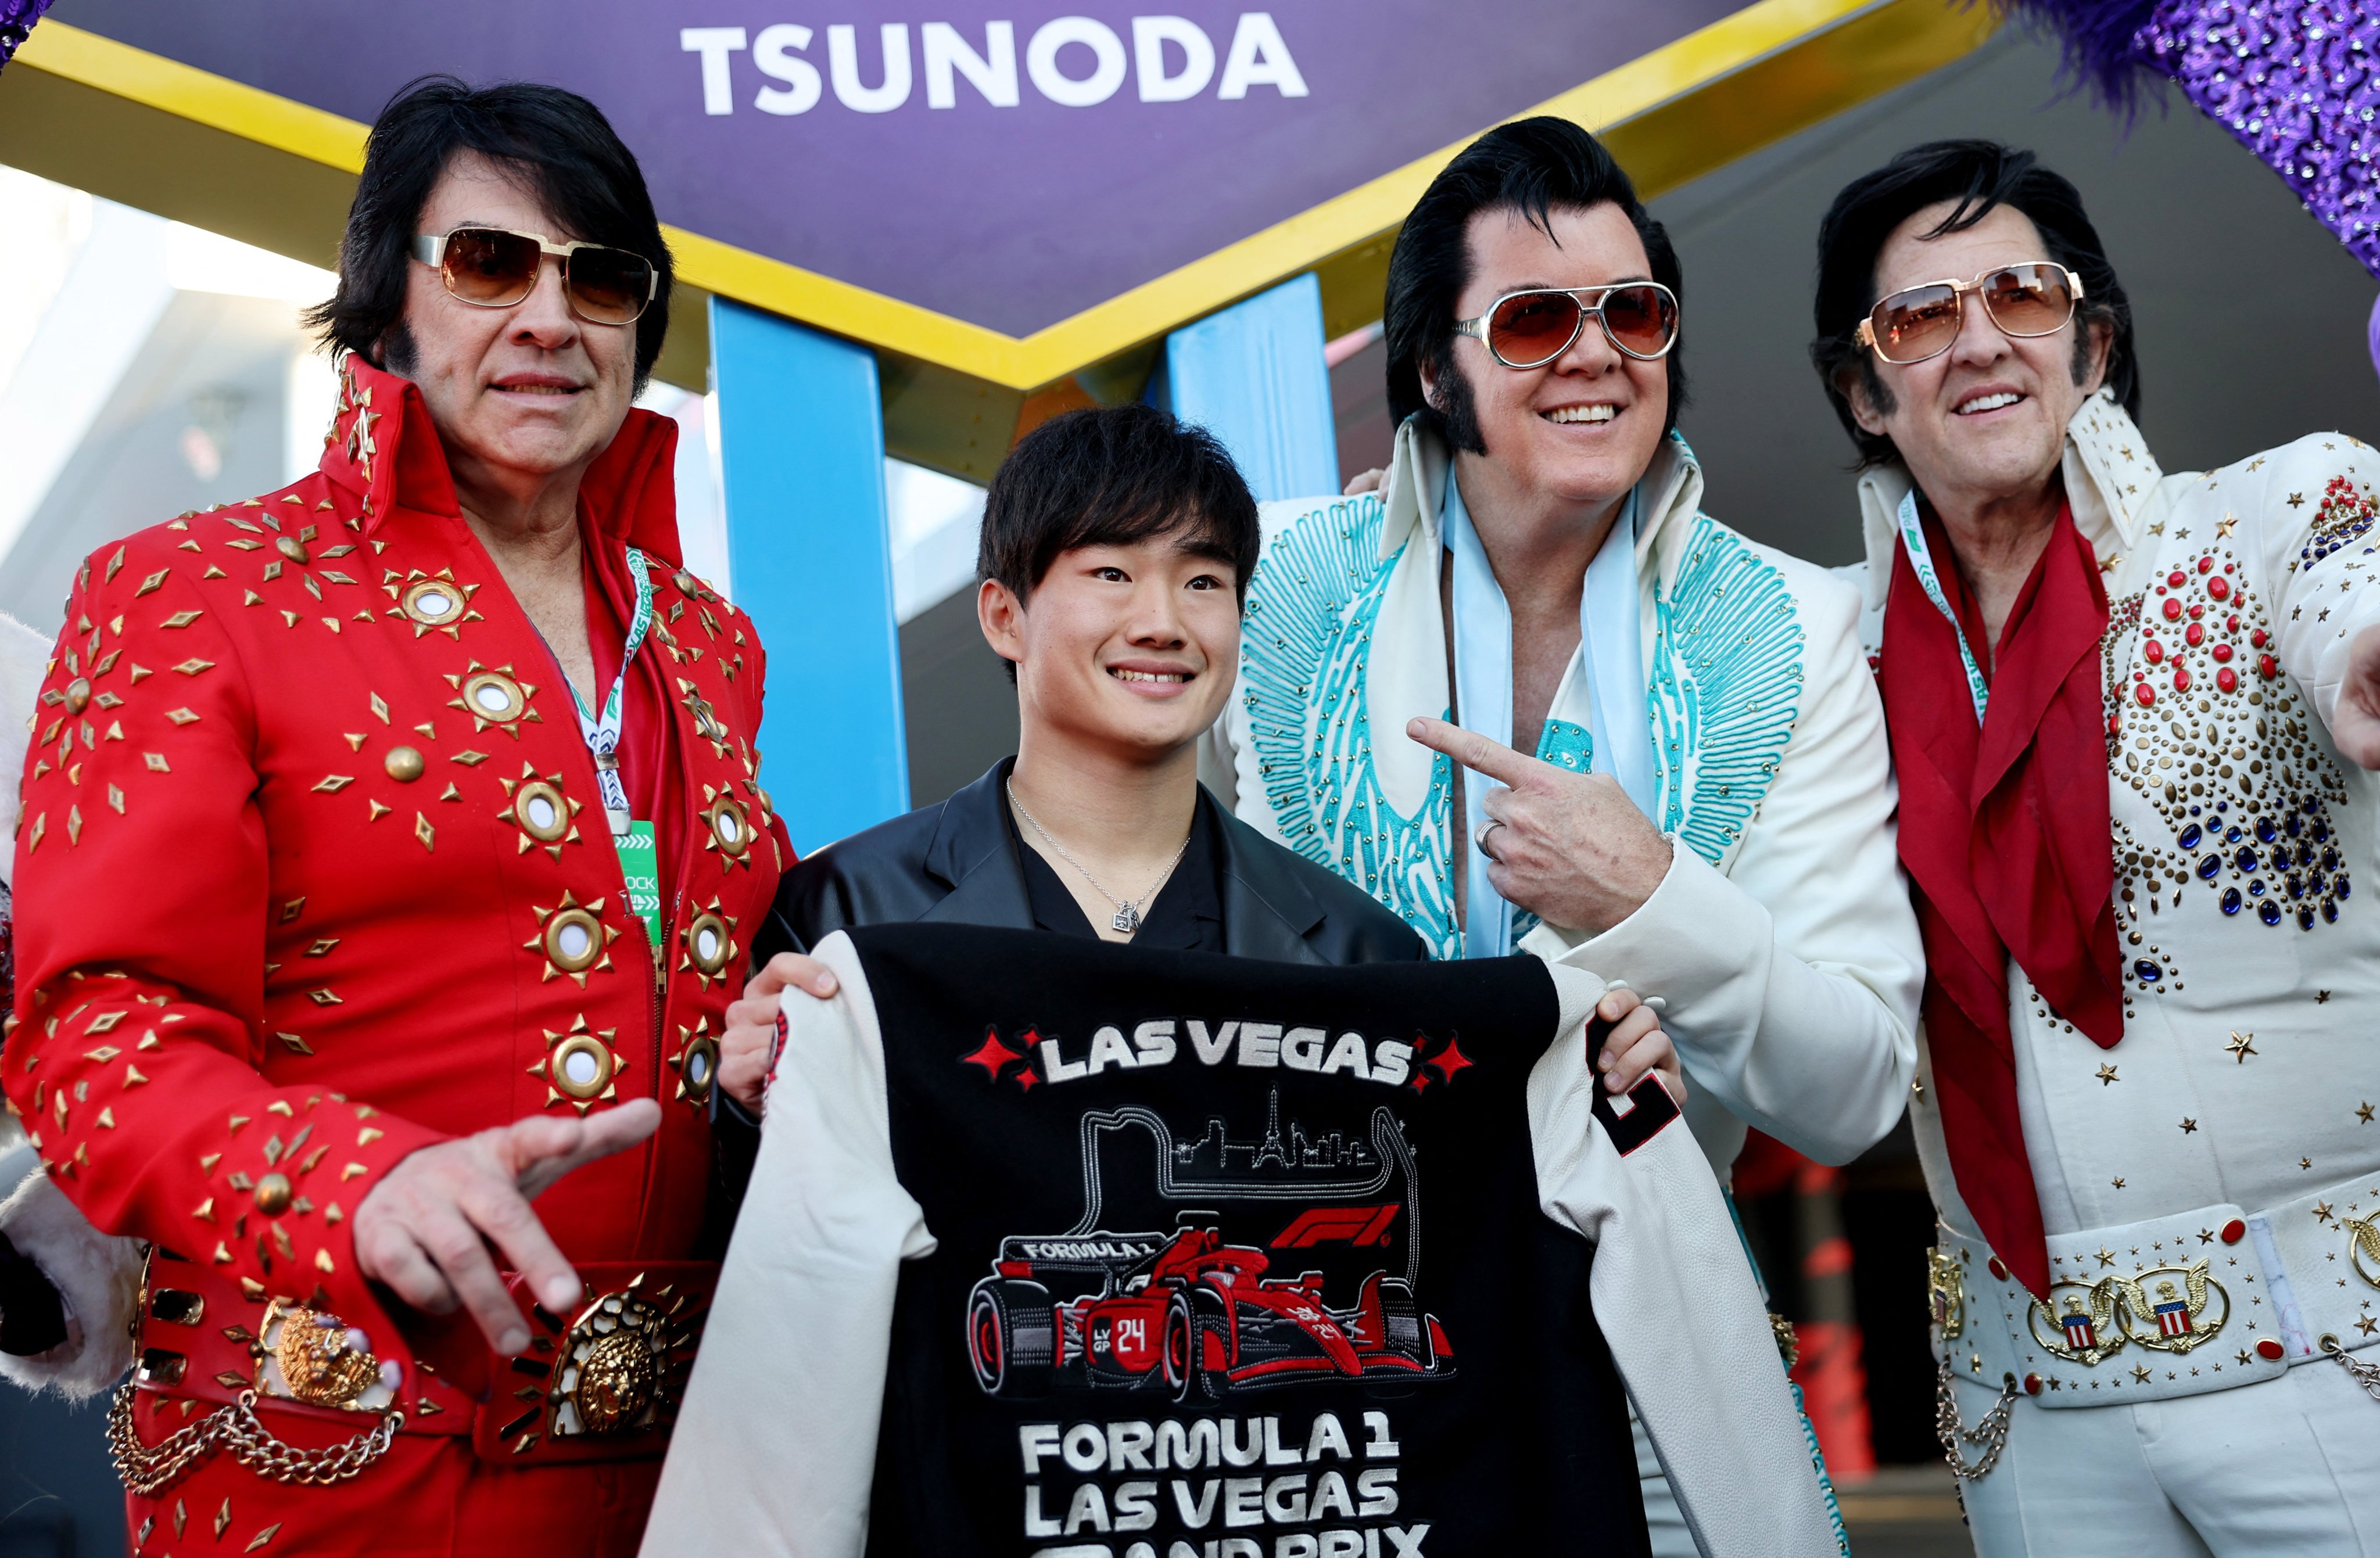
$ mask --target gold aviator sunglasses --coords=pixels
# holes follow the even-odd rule
[[[573,314],[588,323],[625,326],[639,319],[657,293],[658,271],[646,258],[625,249],[585,242],[552,243],[541,236],[490,227],[465,226],[443,236],[418,235],[412,241],[412,258],[439,270],[448,294],[467,305],[489,308],[514,307],[531,296],[544,255],[559,258],[565,295]]]
[[[2045,260],[1987,270],[1969,282],[1943,280],[1897,291],[1879,301],[1854,332],[1857,342],[1885,362],[1903,366],[1925,361],[1949,350],[1962,329],[1966,296],[1974,295],[1996,327],[2011,338],[2031,338],[2053,333],[2071,320],[2085,292],[2080,277],[2063,266]]]

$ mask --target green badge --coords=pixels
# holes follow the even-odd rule
[[[662,909],[655,830],[652,822],[638,820],[630,822],[627,833],[614,837],[629,908],[642,918],[649,933],[649,942],[658,958],[662,940],[661,912]]]

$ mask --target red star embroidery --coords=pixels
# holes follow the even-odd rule
[[[1036,1027],[1030,1027],[1019,1037],[1025,1054],[1019,1057],[1026,1061],[1014,1079],[1023,1091],[1028,1092],[1042,1080],[1034,1071],[1030,1058],[1031,1054],[1040,1046],[1043,1042]]]
[[[1415,1069],[1408,1083],[1416,1093],[1425,1093],[1431,1081],[1426,1067]]]
[[[1430,1059],[1428,1064],[1437,1068],[1444,1079],[1450,1082],[1459,1070],[1475,1064],[1459,1051],[1459,1039],[1451,1038],[1445,1048]]]
[[[988,1028],[985,1042],[978,1050],[962,1057],[962,1063],[980,1065],[991,1080],[997,1081],[1006,1067],[1024,1057],[1004,1045],[998,1036],[996,1029]]]

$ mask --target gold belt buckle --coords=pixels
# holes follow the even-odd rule
[[[581,1308],[566,1327],[540,1306],[531,1310],[540,1323],[559,1335],[534,1337],[530,1351],[513,1359],[515,1370],[541,1376],[541,1384],[523,1384],[513,1393],[528,1408],[496,1430],[497,1438],[515,1455],[527,1454],[543,1438],[558,1441],[631,1434],[662,1427],[675,1406],[664,1383],[675,1360],[690,1352],[696,1337],[692,1325],[677,1329],[688,1298],[669,1283],[646,1291],[641,1274],[625,1287],[597,1296]]]
[[[1945,1341],[1957,1339],[1963,1334],[1964,1300],[1962,1272],[1958,1258],[1946,1250],[1935,1248],[1928,1250],[1928,1298],[1932,1323],[1938,1328]]]
[[[354,1411],[383,1412],[394,1403],[395,1390],[375,1355],[354,1345],[349,1330],[340,1317],[273,1298],[269,1302],[249,1350],[255,1359],[254,1388],[261,1397],[292,1399],[312,1406]]]

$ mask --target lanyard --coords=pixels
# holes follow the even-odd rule
[[[1637,527],[1637,495],[1632,491],[1587,572],[1581,600],[1581,670],[1594,749],[1592,768],[1612,774],[1648,816],[1653,794],[1652,739],[1645,713],[1634,542]],[[1512,614],[1450,468],[1441,504],[1442,532],[1451,556],[1457,708],[1464,727],[1509,747],[1512,736]],[[1512,950],[1512,909],[1488,880],[1487,857],[1475,848],[1467,851],[1464,956],[1499,957]],[[1492,781],[1476,774],[1463,786],[1468,838],[1478,839],[1488,823],[1482,807]]]
[[[616,841],[631,830],[631,812],[619,772],[618,748],[625,704],[625,680],[653,621],[653,589],[645,555],[632,546],[625,551],[636,591],[635,609],[624,648],[620,669],[599,714],[590,714],[576,687],[565,677],[583,736],[596,767],[600,793],[610,830]]]
[[[1960,652],[1978,724],[1984,721],[1989,687],[1981,671],[1955,612],[1946,599],[1919,517],[1914,489],[1904,495],[1898,512],[1899,529],[1915,574],[1927,597],[1951,626]]]

